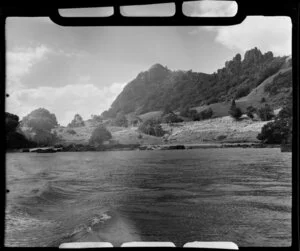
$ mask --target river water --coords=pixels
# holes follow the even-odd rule
[[[173,241],[177,247],[189,241],[233,241],[239,246],[291,246],[291,153],[281,153],[279,149],[223,148],[214,149],[147,151],[79,152],[49,153],[7,153],[6,158],[6,186],[10,191],[6,197],[5,246],[57,246],[63,242],[84,241],[108,241],[117,246],[128,241]]]

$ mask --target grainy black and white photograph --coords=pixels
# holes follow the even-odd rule
[[[116,248],[127,242],[170,242],[179,247],[196,242],[231,242],[239,247],[286,247],[291,245],[292,175],[292,89],[291,18],[282,16],[248,16],[242,23],[229,26],[108,26],[73,27],[60,26],[47,17],[7,17],[6,22],[6,85],[5,120],[6,130],[6,174],[5,247],[58,247],[64,243],[87,242],[108,242]],[[220,4],[216,7],[193,4],[186,4],[185,11],[191,15],[227,15],[235,11],[233,4]],[[163,5],[156,9],[161,13],[170,9]]]

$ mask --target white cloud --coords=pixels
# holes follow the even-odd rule
[[[62,125],[67,125],[73,118],[76,113],[78,113],[85,119],[89,119],[92,114],[99,114],[110,107],[111,104],[117,96],[123,89],[126,83],[114,83],[108,87],[104,87],[100,89],[93,84],[88,82],[90,77],[82,77],[81,80],[84,81],[80,84],[67,85],[62,87],[41,87],[29,89],[21,89],[15,92],[7,101],[7,110],[22,117],[26,115],[33,110],[42,107],[47,109],[56,115],[58,122]]]
[[[215,27],[204,27],[204,29],[209,30],[216,33],[215,41],[233,50],[239,50],[243,52],[252,48],[257,47],[263,52],[272,51],[276,56],[291,55],[291,35],[292,29],[291,22],[290,18],[286,17],[275,17],[253,16],[249,16],[242,23],[237,25],[231,26],[221,27],[223,26]],[[198,33],[200,33],[203,28],[199,28]]]
[[[43,45],[41,45],[34,48],[17,48],[12,51],[8,51],[6,54],[6,92],[10,94],[18,89],[22,88],[21,78],[25,75],[30,73],[31,68],[36,64],[47,57],[47,56],[51,51],[49,48]]]
[[[14,78],[18,78],[28,73],[31,67],[42,59],[50,52],[49,48],[43,45],[42,45],[35,48],[18,48],[13,51],[8,51],[6,55],[7,63],[7,76],[9,79]]]

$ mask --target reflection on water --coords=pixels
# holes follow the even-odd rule
[[[211,149],[155,151],[92,152],[43,154],[33,153],[7,153],[7,188],[11,192],[7,195],[5,245],[10,246],[58,246],[61,242],[80,241],[108,241],[117,246],[128,241],[173,241],[178,247],[189,241],[232,241],[241,246],[289,246],[291,242],[291,153],[281,153],[279,149],[249,149],[230,148],[226,149]]]

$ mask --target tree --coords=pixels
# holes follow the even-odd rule
[[[258,134],[257,138],[265,143],[274,144],[290,144],[292,139],[292,126],[293,122],[292,111],[292,105],[291,100],[290,102],[286,104],[275,118],[274,122],[270,122],[263,126],[261,133]]]
[[[139,126],[139,130],[144,133],[150,135],[158,137],[164,136],[165,132],[162,128],[158,120],[153,119],[149,119],[144,122]]]
[[[126,117],[123,113],[118,113],[116,117],[113,121],[113,125],[123,127],[128,127],[128,121]]]
[[[40,108],[33,111],[23,118],[22,122],[20,123],[21,125],[21,129],[24,134],[26,137],[28,139],[35,142],[40,146],[47,146],[52,145],[57,142],[57,138],[56,136],[52,131],[53,128],[58,125],[55,114],[51,113],[47,110],[43,108]]]
[[[5,115],[5,121],[6,129],[6,133],[11,132],[15,132],[19,124],[19,117],[16,115],[6,112]]]
[[[266,124],[262,127],[261,133],[258,134],[257,138],[265,143],[272,144],[276,144],[287,143],[287,141],[291,139],[289,139],[289,135],[292,133],[291,120],[278,119],[273,122],[270,122]]]
[[[85,126],[85,124],[82,117],[78,114],[75,114],[74,118],[71,122],[71,123],[68,124],[68,127],[80,127]]]
[[[254,118],[254,114],[256,111],[256,109],[252,106],[248,106],[250,107],[247,107],[246,115],[250,118],[253,119]]]
[[[33,111],[23,118],[21,124],[22,122],[22,125],[33,128],[35,130],[42,130],[51,131],[54,127],[58,125],[57,120],[55,114],[51,113],[47,110],[43,108],[40,108]]]
[[[182,122],[183,120],[177,116],[177,115],[173,113],[168,113],[170,114],[165,114],[167,115],[163,116],[162,121],[165,123],[175,123]]]
[[[103,142],[108,140],[112,138],[112,136],[110,132],[102,125],[98,125],[100,126],[96,127],[92,133],[91,138],[90,136],[89,143],[90,145],[94,145],[98,146],[103,144]]]
[[[213,112],[211,108],[209,108],[204,110],[200,112],[199,111],[199,116],[200,120],[203,120],[211,118],[213,114]]]
[[[229,115],[235,119],[237,120],[242,116],[242,112],[241,112],[240,108],[237,107],[234,99],[233,98],[231,106],[229,110]]]
[[[249,86],[245,86],[243,87],[239,87],[241,88],[237,89],[237,91],[235,95],[235,99],[237,99],[245,96],[249,94],[250,90]]]
[[[260,102],[263,103],[267,102],[266,101],[266,98],[264,97],[262,97]]]
[[[274,115],[273,111],[269,105],[268,104],[264,104],[266,105],[258,109],[257,113],[259,117],[262,121],[268,121],[274,118],[275,115]]]
[[[91,120],[98,123],[102,123],[103,120],[101,115],[91,115]]]
[[[28,147],[34,147],[35,143],[28,140],[24,135],[17,131],[19,124],[19,117],[16,115],[9,113],[5,112],[5,120],[6,140],[6,145],[7,149],[16,149]]]

